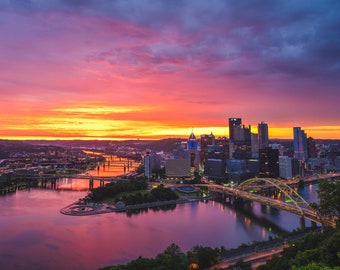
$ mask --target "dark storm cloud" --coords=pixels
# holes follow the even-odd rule
[[[162,38],[167,38],[163,32],[170,28],[174,28],[177,34],[175,41],[177,45],[162,51],[163,55],[186,54],[186,60],[195,59],[203,63],[208,62],[216,63],[215,69],[216,74],[244,74],[259,73],[258,66],[262,67],[262,73],[279,73],[303,76],[315,76],[329,72],[331,75],[339,71],[340,51],[340,15],[340,1],[266,1],[262,0],[250,1],[207,1],[201,0],[189,1],[123,0],[88,0],[84,1],[68,0],[52,1],[16,0],[1,4],[3,9],[18,8],[23,11],[31,12],[60,11],[110,19],[117,19],[137,25],[153,29]],[[143,60],[155,61],[160,58],[158,54]],[[175,46],[177,51],[171,51]],[[244,63],[248,68],[242,67]],[[151,55],[153,50],[149,48]]]

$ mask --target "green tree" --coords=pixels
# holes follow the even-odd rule
[[[338,228],[338,231],[337,231],[326,238],[320,243],[319,251],[320,253],[320,261],[325,264],[329,266],[336,266],[340,265],[340,258],[339,254],[340,248],[340,232]]]
[[[308,249],[310,250],[301,251],[300,250],[292,261],[292,265],[295,266],[304,266],[309,264],[313,262],[319,261],[319,255],[317,249]]]
[[[290,270],[291,268],[289,259],[288,259],[283,256],[281,257],[277,256],[273,256],[273,258],[268,261],[267,262],[268,269],[275,269],[286,270]]]
[[[294,266],[293,265],[292,270],[340,270],[340,267],[331,268],[322,264],[313,262],[314,263],[309,264],[305,266],[300,266],[298,267]]]
[[[202,176],[200,174],[198,170],[195,170],[194,173],[194,183],[198,183],[197,184],[201,183]]]
[[[156,265],[157,265],[156,269],[159,270],[168,270],[166,269],[179,270],[186,269],[188,265],[188,261],[186,256],[185,254],[181,252],[181,250],[178,246],[173,243],[162,253],[158,254],[155,260]]]
[[[221,253],[219,249],[217,248],[213,249],[209,247],[195,246],[187,253],[190,263],[196,263],[198,264],[200,268],[206,268],[210,266],[212,266],[220,262],[221,257]]]
[[[130,262],[127,266],[128,266],[128,270],[138,270],[153,269],[156,267],[156,263],[155,263],[154,259],[142,258],[144,257],[139,257],[139,258],[135,260]]]
[[[137,174],[144,174],[144,164],[140,164],[136,169],[137,170],[135,170]]]
[[[340,182],[338,181],[332,181],[329,179],[326,179],[319,181],[319,188],[317,192],[320,200],[318,211],[320,212],[321,216],[330,216],[335,217],[339,222],[340,212]]]
[[[226,270],[252,270],[251,264],[243,261],[244,260],[240,260],[234,264],[227,267]]]

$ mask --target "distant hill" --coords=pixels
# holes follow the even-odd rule
[[[166,138],[168,139],[150,140],[126,140],[122,141],[96,140],[0,140],[0,150],[5,150],[25,149],[27,150],[31,148],[31,146],[55,146],[64,147],[79,148],[108,149],[112,149],[125,146],[134,148],[140,151],[144,151],[148,149],[158,152],[161,151],[169,152],[179,147],[181,142],[188,140],[185,138]],[[271,139],[269,143],[278,143],[282,145],[287,149],[293,149],[293,139]],[[315,139],[317,144],[334,145],[340,146],[340,140],[324,139]]]
[[[125,146],[134,148],[140,151],[144,151],[148,149],[159,152],[159,151],[163,151],[167,152],[178,148],[181,142],[186,139],[180,138],[166,138],[168,139],[154,140],[131,140],[119,141],[97,140],[0,140],[0,146],[2,145],[8,149],[25,149],[30,148],[33,146],[54,146],[76,148],[84,148],[107,149],[121,147]]]

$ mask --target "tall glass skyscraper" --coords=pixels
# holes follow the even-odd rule
[[[262,122],[258,124],[258,131],[259,145],[259,149],[263,149],[269,146],[268,128],[268,125],[262,121]]]
[[[295,127],[293,128],[294,136],[294,157],[302,161],[307,161],[308,159],[307,137],[306,133],[300,128],[302,127]]]

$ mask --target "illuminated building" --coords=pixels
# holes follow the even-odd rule
[[[230,156],[231,158],[240,159],[249,159],[252,157],[251,148],[251,127],[250,125],[247,127],[243,125],[242,124],[241,118],[229,118],[229,133],[230,141],[229,139],[230,147],[230,151],[229,149]]]
[[[260,177],[268,177],[275,178],[279,177],[279,150],[277,149],[272,149],[271,147],[267,147],[263,149],[260,149],[259,154],[259,159]]]
[[[229,158],[229,140],[225,137],[220,137],[216,139],[215,138],[215,143],[218,147],[217,152],[218,150],[218,154],[216,154],[216,151],[214,156],[219,158],[223,160],[224,161]]]
[[[197,150],[198,148],[198,143],[196,138],[194,134],[195,133],[191,133],[190,137],[189,135],[188,144],[188,150]]]
[[[201,151],[200,153],[201,161],[203,164],[208,157],[208,147],[212,145],[215,145],[215,137],[212,133],[208,135],[206,134],[201,135],[200,146]]]
[[[194,168],[199,169],[200,158],[199,153],[198,143],[195,136],[193,132],[192,132],[188,140],[188,150],[191,163],[191,167],[196,167]]]

